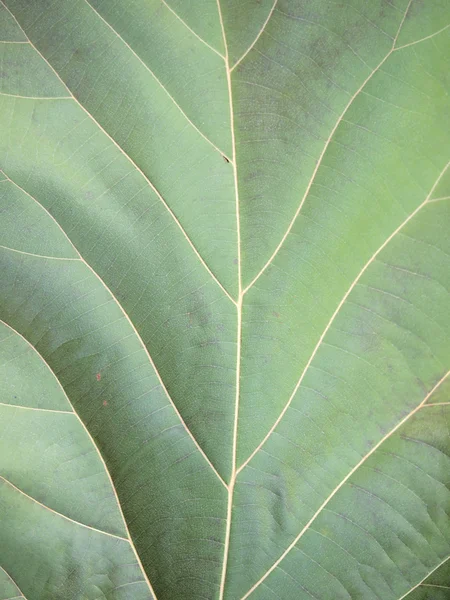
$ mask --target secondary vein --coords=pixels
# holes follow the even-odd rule
[[[117,506],[123,522],[124,527],[128,537],[128,540],[148,586],[153,596],[154,600],[158,600],[149,580],[131,536],[115,486],[108,468],[104,459],[95,441],[90,432],[74,407],[64,388],[56,375],[42,355],[38,351],[23,335],[12,327],[8,323],[2,322],[24,340],[39,357],[49,370],[66,398],[76,417],[89,438],[95,450],[107,476],[116,500]],[[59,513],[62,517],[69,518]]]
[[[53,66],[37,48],[29,38],[14,15],[4,3],[3,0],[0,0],[1,3],[14,19],[29,41],[35,51],[49,67],[66,89],[70,95],[70,97],[83,111],[108,138],[142,176],[164,206],[180,230],[195,254],[214,282],[218,285],[229,300],[236,304],[236,300],[232,297],[209,267],[199,252],[183,227],[179,220],[162,195],[142,169],[137,165],[131,157],[101,125],[82,103],[78,100]]]
[[[6,575],[16,588],[20,595],[21,596],[15,596],[9,600],[13,600],[13,598],[22,598],[25,600],[27,600],[25,596],[20,588],[16,582],[12,577],[4,568],[5,567],[0,566],[0,568]]]
[[[19,189],[27,195],[41,207],[54,222],[72,246],[75,251],[78,255],[80,260],[99,281],[103,287],[107,290],[113,300],[117,305],[125,318],[128,322],[139,341],[152,367],[165,394],[177,415],[184,428],[206,461],[221,483],[227,488],[226,484],[199,444],[186,424],[168,391],[156,366],[145,344],[131,319],[120,302],[102,278],[84,258],[68,236],[66,232],[56,220],[36,198],[15,182],[3,171],[4,175]]]
[[[323,342],[324,339],[331,326],[351,292],[358,283],[362,276],[377,257],[388,244],[424,206],[428,204],[436,188],[450,166],[450,161],[443,169],[435,181],[429,193],[423,202],[395,229],[364,265],[345,293],[323,331],[291,394],[286,404],[280,414],[263,439],[247,459],[242,463],[237,472],[240,473],[262,447],[269,438],[286,413],[306,374]]]
[[[129,539],[124,537],[113,534],[86,524],[76,520],[62,513],[51,508],[25,492],[3,476],[0,475],[0,480],[19,493],[46,510],[60,517],[77,525],[95,532],[115,538],[130,543]]]
[[[299,205],[284,234],[270,257],[261,269],[244,290],[244,294],[251,288],[271,264],[284,244],[293,227],[302,208],[310,192],[324,157],[338,127],[355,100],[375,74],[379,71],[382,66],[396,49],[395,45],[407,14],[409,10],[412,0],[410,0],[404,14],[403,18],[400,23],[397,33],[393,41],[392,47],[386,55],[371,72],[352,96],[339,116],[325,143],[317,161],[315,167]]]
[[[85,0],[86,3],[92,10],[96,14],[98,18],[102,20],[108,27],[122,42],[148,71],[168,96],[181,113],[193,128],[217,151],[224,156],[227,155],[211,141],[192,121],[188,116],[163,84],[156,75],[150,68],[124,39],[109,23],[90,3],[88,0]]]
[[[294,547],[333,498],[344,485],[351,477],[382,444],[389,438],[416,413],[424,406],[428,399],[450,375],[449,370],[428,393],[417,407],[415,408],[399,422],[360,460],[333,490],[320,506],[314,514],[305,525],[300,532],[282,554],[264,574],[240,600],[246,600],[256,589],[278,566]]]

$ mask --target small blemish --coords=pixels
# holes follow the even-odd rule
[[[103,403],[102,403],[105,408],[108,404],[109,403],[105,400],[104,399]]]
[[[101,373],[97,373],[96,376],[96,380],[99,381],[101,380]]]
[[[223,160],[227,163],[230,163],[230,160],[224,155],[222,155]]]

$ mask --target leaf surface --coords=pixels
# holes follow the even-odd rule
[[[0,0],[0,599],[51,600],[310,600],[442,600],[449,595],[450,513],[450,321],[450,162],[450,9],[447,0],[352,0],[348,2],[281,0],[59,0]]]

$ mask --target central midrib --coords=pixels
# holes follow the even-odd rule
[[[236,304],[237,317],[236,376],[236,384],[233,430],[231,474],[228,489],[227,511],[223,561],[219,595],[219,600],[223,600],[224,596],[230,543],[233,499],[237,467],[236,463],[240,386],[241,348],[243,291],[241,265],[241,247],[240,224],[239,195],[237,169],[233,103],[231,80],[231,72],[228,48],[220,2],[217,0],[217,5],[225,50],[225,64],[229,102],[232,149],[232,163],[234,179],[236,213],[238,277],[238,298]]]

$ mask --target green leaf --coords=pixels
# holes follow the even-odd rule
[[[442,600],[450,594],[450,376],[450,133],[450,6],[447,0],[195,0],[0,0],[0,600],[402,600]]]

